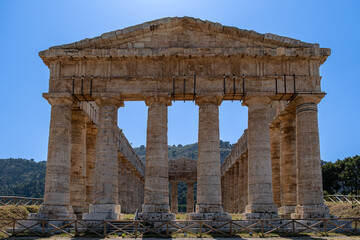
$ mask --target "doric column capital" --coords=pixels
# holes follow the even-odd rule
[[[296,106],[298,106],[304,103],[313,103],[317,104],[320,103],[320,102],[325,95],[325,93],[321,93],[319,94],[300,94],[292,101],[294,102]]]
[[[157,105],[162,105],[171,106],[171,96],[170,96],[167,94],[144,94],[145,104],[150,107],[150,106]]]
[[[74,100],[73,96],[69,93],[43,93],[43,97],[48,101],[50,105],[54,106],[55,105],[72,105],[74,101]]]
[[[221,95],[217,95],[211,94],[213,95],[199,95],[196,97],[195,104],[199,106],[203,105],[204,104],[214,104],[218,106],[220,106],[222,102],[223,98]]]
[[[121,97],[120,94],[114,93],[100,93],[96,94],[93,94],[93,98],[94,98],[96,103],[99,107],[104,106],[113,106],[118,108],[124,106],[124,102]]]
[[[251,106],[260,105],[269,105],[271,102],[272,101],[270,97],[269,96],[253,95],[249,95],[251,96],[246,96],[242,104],[249,107],[251,104]]]

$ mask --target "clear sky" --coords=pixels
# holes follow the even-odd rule
[[[0,128],[1,132],[0,143],[0,158],[33,158],[37,161],[46,160],[50,112],[50,105],[40,95],[48,90],[49,70],[38,56],[38,52],[53,46],[77,41],[83,39],[97,36],[103,33],[170,16],[190,16],[244,29],[254,30],[261,33],[272,33],[293,38],[312,43],[319,43],[321,47],[332,48],[332,54],[321,68],[322,88],[328,94],[319,105],[319,122],[322,160],[333,161],[360,153],[360,49],[359,45],[360,33],[360,1],[311,0],[295,1],[285,1],[253,0],[249,1],[231,0],[154,0],[132,1],[108,0],[42,0],[23,1],[13,0],[0,0]],[[169,145],[185,144],[197,142],[198,116],[198,107],[191,103],[176,102],[169,110]],[[125,134],[134,147],[146,144],[146,128],[147,108],[143,102],[126,102],[124,108],[119,109],[119,126],[124,129]],[[220,138],[225,141],[236,142],[247,125],[247,109],[238,102],[226,102],[220,106]]]

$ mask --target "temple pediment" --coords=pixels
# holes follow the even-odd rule
[[[137,25],[120,30],[105,33],[100,36],[83,40],[69,44],[61,45],[52,47],[46,51],[40,52],[40,56],[43,58],[65,55],[69,56],[80,51],[87,51],[87,55],[91,52],[100,55],[96,51],[106,50],[108,55],[115,56],[117,55],[128,56],[132,50],[133,55],[142,56],[166,55],[169,55],[161,52],[165,49],[173,49],[173,54],[188,54],[182,49],[190,49],[189,54],[193,53],[206,54],[217,54],[216,49],[231,49],[231,53],[237,53],[249,55],[250,50],[255,49],[256,55],[263,53],[266,55],[275,55],[283,54],[286,48],[297,51],[296,55],[299,55],[299,50],[307,49],[307,55],[330,56],[330,50],[321,48],[316,44],[306,43],[295,39],[284,37],[269,33],[261,34],[254,31],[245,30],[234,27],[223,26],[221,24],[188,17],[176,17],[172,18],[165,18]],[[226,50],[219,51],[226,54]]]

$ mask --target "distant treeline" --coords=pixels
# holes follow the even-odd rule
[[[346,158],[342,160],[338,160],[335,162],[328,162],[322,161],[323,183],[324,194],[331,194],[340,193],[346,195],[351,194],[356,195],[360,195],[360,156],[356,155],[356,156]]]

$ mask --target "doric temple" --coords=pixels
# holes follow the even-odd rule
[[[263,34],[188,17],[160,19],[69,44],[52,47],[38,54],[50,69],[49,92],[42,95],[51,104],[51,114],[44,205],[34,218],[62,219],[120,219],[122,214],[140,209],[139,220],[169,220],[176,219],[169,206],[169,170],[167,133],[168,129],[168,109],[173,101],[193,101],[199,108],[198,149],[198,159],[196,163],[197,201],[195,209],[189,208],[188,219],[230,219],[229,212],[241,212],[245,219],[289,217],[295,218],[328,217],[328,210],[323,202],[317,106],[325,94],[321,89],[320,67],[330,54],[330,49],[322,48],[318,45],[272,34]],[[248,127],[224,163],[220,166],[219,127],[219,107],[223,101],[241,101],[248,109]],[[118,109],[125,106],[126,101],[144,101],[148,107],[145,166],[137,156],[117,125]],[[194,179],[188,178],[190,190]],[[172,182],[182,181],[173,176]]]

